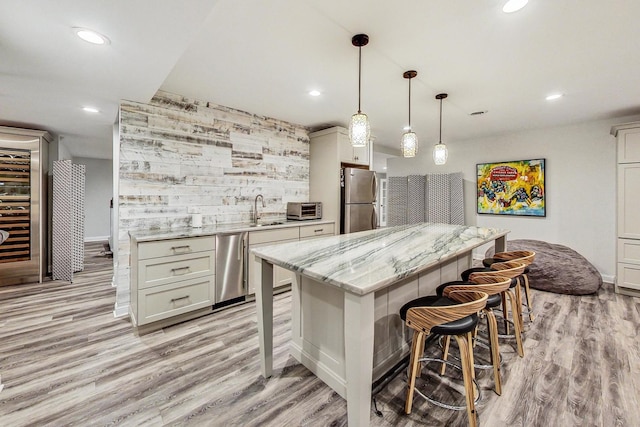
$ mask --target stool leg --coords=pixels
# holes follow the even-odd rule
[[[473,367],[472,356],[472,344],[470,341],[470,334],[464,335],[456,335],[455,337],[459,347],[463,373],[463,377],[465,392],[466,403],[468,419],[470,427],[476,427],[477,425],[475,406],[474,400],[475,400],[472,376]]]
[[[419,360],[423,352],[425,341],[425,333],[414,331],[412,343],[409,378],[405,408],[405,414],[410,414],[411,413],[413,397],[415,388],[415,383],[419,364],[420,364]]]
[[[515,295],[510,292],[512,291],[505,291],[506,294],[510,302],[512,312],[514,321],[513,320],[514,328],[514,332],[517,345],[517,350],[520,357],[524,357],[524,353],[521,334],[520,323],[517,318],[519,314],[518,308],[516,303],[516,299]]]
[[[529,319],[532,323],[534,320],[534,314],[532,308],[532,299],[530,294],[530,290],[528,276],[527,274],[523,274],[525,291],[526,303],[528,310]]]
[[[446,337],[445,335],[445,341],[443,350],[443,354],[442,359],[447,361],[450,344],[451,336],[447,335]],[[440,375],[444,375],[446,370],[446,363],[442,363]]]
[[[492,365],[493,363],[495,391],[497,395],[501,395],[501,384],[500,361],[500,356],[498,339],[497,322],[494,314],[491,309],[485,309],[487,320],[487,324],[489,336]]]
[[[520,324],[520,329],[523,330],[524,328],[524,324],[522,312],[522,302],[521,281],[521,277],[517,277],[517,284],[515,287],[515,296],[516,302],[518,309],[518,313],[517,320]],[[516,322],[516,313],[512,313],[513,321]]]
[[[510,326],[508,320],[508,308],[506,295],[506,291],[505,291],[501,293],[501,300],[502,300],[501,304],[503,315],[503,319],[505,327],[505,333],[507,334],[511,333],[509,332]]]

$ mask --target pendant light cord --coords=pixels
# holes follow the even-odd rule
[[[409,101],[408,110],[408,119],[409,131],[412,131],[411,126],[411,78],[409,78],[409,92],[408,103]]]
[[[440,145],[442,143],[441,139],[442,129],[442,97],[440,100],[440,126],[439,141]]]
[[[359,68],[358,87],[358,114],[362,113],[361,112],[361,50],[362,46],[359,46]]]

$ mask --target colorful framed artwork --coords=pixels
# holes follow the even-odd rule
[[[477,214],[486,214],[546,217],[545,183],[545,159],[534,159],[532,160],[524,160],[493,163],[483,163],[477,164]]]

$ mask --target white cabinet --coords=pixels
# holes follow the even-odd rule
[[[300,240],[313,238],[318,237],[322,237],[335,234],[335,223],[330,223],[328,224],[324,224],[304,226],[300,226]]]
[[[310,159],[309,200],[323,203],[323,219],[334,220],[339,228],[340,220],[340,171],[343,164],[360,165],[369,170],[372,150],[372,142],[361,148],[355,148],[350,145],[347,130],[341,126],[310,133]]]
[[[618,216],[617,220],[618,238],[623,238],[640,239],[640,161],[636,163],[627,163],[618,165],[618,186],[617,191]]]
[[[262,279],[261,260],[254,255],[251,250],[258,247],[270,245],[276,243],[284,243],[299,240],[299,227],[288,227],[269,230],[253,231],[249,232],[249,248],[248,283],[248,294],[254,294],[256,287],[260,284]],[[295,277],[295,273],[274,265],[274,288],[276,288],[291,284]]]
[[[130,313],[133,325],[137,327],[145,326],[147,330],[152,330],[185,320],[211,311],[215,293],[215,236],[180,238],[155,241],[136,242],[132,241],[131,280],[131,296]]]
[[[365,147],[354,147],[351,145],[347,132],[337,131],[336,135],[340,149],[340,160],[342,163],[346,163],[369,166],[370,164],[370,154],[371,144],[367,144]],[[343,130],[346,131],[346,129],[338,128]]]
[[[640,197],[637,196],[640,192],[640,122],[612,126],[611,132],[617,139],[617,235],[618,241],[616,255],[616,291],[625,294],[640,297],[640,213]]]

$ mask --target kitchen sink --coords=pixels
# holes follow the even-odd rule
[[[252,227],[254,227],[271,226],[283,224],[286,222],[284,221],[275,221],[271,222],[269,222],[254,224],[249,225]]]

